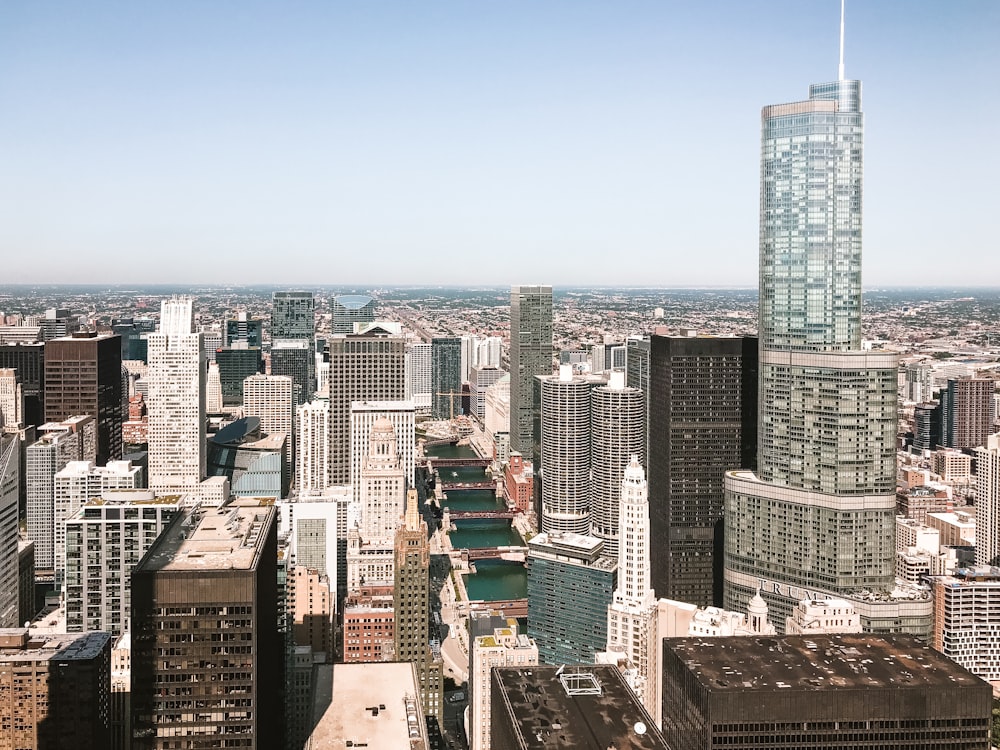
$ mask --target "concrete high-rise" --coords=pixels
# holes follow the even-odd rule
[[[897,416],[897,356],[891,353],[861,350],[861,291],[863,124],[860,81],[844,79],[810,86],[808,100],[762,108],[760,226],[760,310],[758,471],[730,471],[725,478],[725,608],[740,611],[759,590],[781,628],[797,602],[806,596],[845,598],[855,605],[866,631],[929,634],[931,603],[927,593],[911,589],[903,596],[894,596],[895,443]]]
[[[589,377],[573,375],[571,365],[562,365],[558,375],[538,376],[540,384],[541,530],[547,532],[570,532],[587,536],[591,529],[590,501],[591,419],[591,392],[596,385],[603,385],[604,381]],[[511,426],[513,434],[514,411],[512,405]],[[513,403],[513,385],[511,395]]]
[[[116,637],[131,630],[131,574],[135,567],[173,518],[184,513],[183,500],[177,496],[156,498],[150,490],[139,490],[132,492],[97,492],[65,522],[66,573],[65,578],[66,626],[67,632],[105,631]]]
[[[24,417],[24,398],[23,389],[17,375],[17,371],[11,368],[0,368],[0,429],[5,427],[12,428],[17,428],[23,425]]]
[[[431,417],[436,420],[449,419],[462,413],[461,406],[462,380],[461,367],[461,339],[454,337],[448,338],[433,338],[431,343],[432,349]]]
[[[369,429],[368,448],[357,479],[360,489],[361,537],[367,541],[380,540],[391,543],[400,519],[403,514],[406,494],[406,474],[400,459],[395,428],[387,418],[381,415]]]
[[[160,330],[148,334],[148,413],[149,435],[148,475],[150,488],[159,491],[189,491],[197,487],[206,475],[206,381],[207,373],[202,346],[202,334],[195,332],[192,298],[174,297],[161,303]]]
[[[1000,566],[1000,433],[988,436],[984,446],[976,448],[975,453],[977,467],[975,509],[976,509],[975,546],[977,565]]]
[[[353,401],[402,401],[405,393],[405,340],[394,334],[374,333],[333,337],[329,342],[330,356],[330,483],[336,485],[347,485],[351,479],[351,463],[350,409]]]
[[[97,424],[97,462],[101,464],[121,458],[123,409],[121,339],[119,335],[99,335],[91,331],[81,331],[72,335],[47,341],[45,345],[45,419],[50,422],[61,421],[73,415],[88,414],[94,416]]]
[[[553,299],[552,286],[536,286],[516,285],[511,288],[509,353],[511,382],[510,397],[510,448],[533,461],[536,467],[540,465],[539,447],[536,443],[534,433],[535,419],[538,406],[535,402],[536,376],[552,374]],[[536,513],[541,514],[540,501],[536,501]]]
[[[229,747],[274,748],[282,747],[282,723],[270,711],[283,705],[283,644],[278,630],[277,545],[275,510],[270,504],[248,498],[206,511],[198,517],[171,524],[141,560],[132,576],[132,720],[135,750],[166,750],[181,745],[192,750],[217,747],[221,736],[226,736]]]
[[[591,410],[590,497],[591,534],[604,542],[604,555],[617,558],[619,549],[619,500],[626,468],[634,457],[640,466],[645,465],[645,417],[643,392],[625,385],[625,372],[612,370],[608,384],[591,389]]]
[[[943,439],[942,444],[948,447],[959,449],[971,449],[985,445],[987,437],[995,430],[995,401],[996,381],[991,378],[965,378],[961,379],[949,379],[946,388],[941,391],[941,403]]]
[[[296,409],[296,467],[295,484],[300,493],[324,490],[329,484],[329,457],[330,453],[329,426],[330,411],[328,400],[316,400],[300,406]]]
[[[470,656],[469,699],[469,738],[471,750],[491,750],[491,739],[490,732],[491,722],[492,668],[497,667],[528,667],[538,665],[538,647],[531,638],[518,632],[517,620],[511,617],[504,627],[494,628],[492,634],[475,637],[472,642]]]
[[[105,750],[110,747],[111,638],[106,632],[63,634],[42,633],[23,628],[0,629],[0,724],[0,747],[24,750],[47,750],[51,748],[75,748],[79,750]]]
[[[414,401],[416,408],[423,410],[431,408],[432,378],[432,345],[428,343],[415,343],[407,346],[405,356],[405,397]]]
[[[652,586],[661,596],[702,606],[721,604],[723,481],[725,472],[735,466],[753,469],[756,434],[757,338],[710,337],[669,337],[653,335],[650,342],[649,375],[650,409],[649,467],[650,519],[652,537],[658,541],[651,550]]]
[[[421,519],[416,489],[411,489],[407,494],[405,514],[394,538],[394,597],[396,625],[394,639],[395,660],[415,663],[420,689],[420,701],[426,716],[434,718],[440,728],[443,721],[442,694],[443,690],[442,663],[433,656],[429,643],[429,598],[430,584],[429,575],[430,553],[427,523]]]
[[[294,465],[293,450],[294,446],[293,437],[295,418],[295,395],[293,379],[287,376],[258,374],[247,378],[244,382],[243,410],[245,417],[256,417],[260,419],[260,428],[263,433],[270,436],[281,434],[285,436],[285,453],[289,472]]]

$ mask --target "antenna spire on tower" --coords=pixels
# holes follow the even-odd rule
[[[838,80],[842,82],[845,78],[844,59],[844,22],[845,0],[841,0],[840,40],[839,75]]]

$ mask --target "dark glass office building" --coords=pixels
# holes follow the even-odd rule
[[[431,418],[436,419],[449,419],[462,413],[461,346],[461,338],[432,338],[432,401]]]
[[[649,494],[651,549],[651,584],[658,596],[703,606],[721,604],[722,560],[721,520],[723,513],[725,472],[737,467],[751,469],[755,466],[757,393],[757,337],[669,337],[651,336],[649,387],[650,391]]]
[[[261,350],[257,348],[235,348],[223,347],[215,352],[215,359],[218,366],[223,400],[224,405],[240,405],[243,401],[243,382],[246,378],[258,373],[262,370],[262,363]]]
[[[44,379],[45,343],[14,343],[0,344],[0,369],[10,368],[16,370],[24,398],[24,420],[27,425],[39,426],[45,422],[44,401]]]

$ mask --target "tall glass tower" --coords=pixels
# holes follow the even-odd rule
[[[894,590],[895,440],[897,412],[897,359],[894,354],[861,351],[861,280],[863,121],[860,81],[843,80],[842,65],[840,81],[810,86],[808,100],[762,108],[760,224],[760,308],[758,472],[728,472],[725,482],[725,607],[740,611],[759,590],[769,606],[780,632],[795,602],[807,597],[838,596],[852,600],[867,631],[927,633],[930,625],[930,601],[926,592]]]

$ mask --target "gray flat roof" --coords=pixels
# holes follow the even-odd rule
[[[838,634],[776,637],[689,637],[664,639],[664,649],[673,651],[704,686],[714,692],[788,689],[819,690],[864,688],[945,687],[969,686],[981,682],[979,678],[929,646],[910,636],[879,636],[868,634]]]
[[[623,679],[617,667],[612,665],[589,665],[563,668],[543,666],[515,668],[496,668],[494,672],[520,731],[526,749],[572,748],[576,750],[606,750],[610,747],[634,750],[668,750],[667,746],[650,716]],[[600,685],[600,694],[569,695],[560,679],[578,672],[592,673]],[[493,722],[502,719],[494,713]]]

